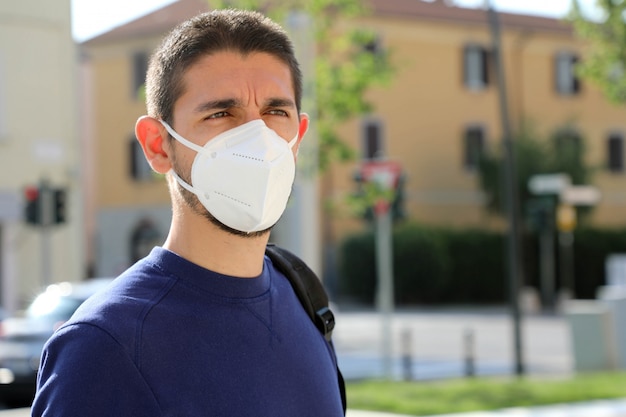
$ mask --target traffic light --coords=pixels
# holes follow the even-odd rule
[[[41,224],[41,209],[40,211],[41,202],[40,195],[41,195],[37,186],[27,186],[24,190],[25,205],[24,206],[24,218],[26,223],[30,224],[37,225]]]
[[[48,226],[58,224],[64,224],[67,220],[67,189],[63,188],[51,188],[45,184],[37,186],[28,186],[24,188],[24,219],[27,224],[39,226]]]
[[[67,193],[66,189],[62,188],[57,189],[53,190],[53,224],[61,224],[66,222],[67,218]]]

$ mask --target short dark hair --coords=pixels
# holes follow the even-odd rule
[[[257,12],[228,9],[226,10],[216,10],[198,15],[180,24],[167,35],[151,57],[146,78],[146,100],[148,115],[171,123],[174,103],[184,92],[183,77],[187,69],[202,57],[221,51],[235,51],[245,55],[257,52],[268,53],[283,62],[290,68],[297,109],[300,112],[302,93],[302,74],[295,56],[293,45],[284,29],[270,19]]]

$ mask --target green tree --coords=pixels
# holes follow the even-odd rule
[[[221,0],[210,2],[213,8],[234,7],[251,10],[259,10],[278,21],[284,21],[291,11],[303,12],[311,16],[315,42],[315,78],[312,86],[309,80],[305,80],[305,90],[314,91],[316,99],[316,108],[307,111],[314,111],[317,117],[316,124],[319,134],[319,165],[322,170],[333,160],[345,161],[354,157],[354,150],[337,134],[337,129],[340,124],[356,116],[369,113],[373,110],[373,104],[365,98],[366,92],[375,85],[383,85],[389,81],[394,71],[390,62],[389,51],[378,49],[376,32],[356,25],[356,19],[367,15],[369,11],[360,0],[277,0],[273,1],[253,0]]]
[[[620,104],[626,102],[626,0],[596,0],[596,6],[601,12],[602,17],[599,22],[593,21],[583,14],[578,0],[573,0],[569,18],[572,22],[578,36],[588,42],[589,52],[578,66],[577,70],[580,76],[591,81],[596,84],[610,101]]]
[[[587,184],[591,178],[591,168],[584,162],[585,148],[585,140],[574,127],[568,124],[553,131],[548,138],[541,138],[530,125],[523,127],[513,140],[517,171],[516,186],[521,212],[526,213],[531,207],[536,196],[532,195],[528,188],[529,179],[534,175],[562,173],[569,175],[573,184],[580,185]],[[482,157],[479,169],[479,177],[481,186],[487,197],[487,207],[489,211],[498,214],[505,214],[501,171],[503,163],[502,154],[492,149],[488,149]]]

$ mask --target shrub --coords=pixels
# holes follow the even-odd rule
[[[395,227],[393,237],[393,264],[395,297],[398,304],[420,304],[463,303],[470,304],[505,303],[508,299],[508,281],[506,243],[506,235],[500,232],[475,229],[457,230],[423,226],[412,223]],[[615,253],[626,253],[626,229],[609,230],[585,228],[575,232],[574,245],[574,285],[576,298],[595,298],[598,287],[606,284],[605,262],[608,256]],[[340,254],[340,286],[341,296],[370,304],[374,301],[376,285],[375,237],[372,230],[347,237],[341,245]],[[524,250],[522,262],[523,274],[523,285],[540,287],[538,246],[536,235],[526,235],[523,240]],[[555,276],[559,285],[559,252],[558,245],[555,249]]]

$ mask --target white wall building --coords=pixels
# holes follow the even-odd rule
[[[83,232],[80,159],[81,149],[77,128],[79,113],[77,102],[77,63],[76,48],[71,36],[70,0],[21,0],[0,2],[0,306],[7,311],[14,311],[44,285],[53,282],[67,280],[79,280],[84,277]],[[24,187],[37,185],[43,180],[48,181],[52,187],[66,190],[67,222],[45,228],[29,225],[24,222]]]

